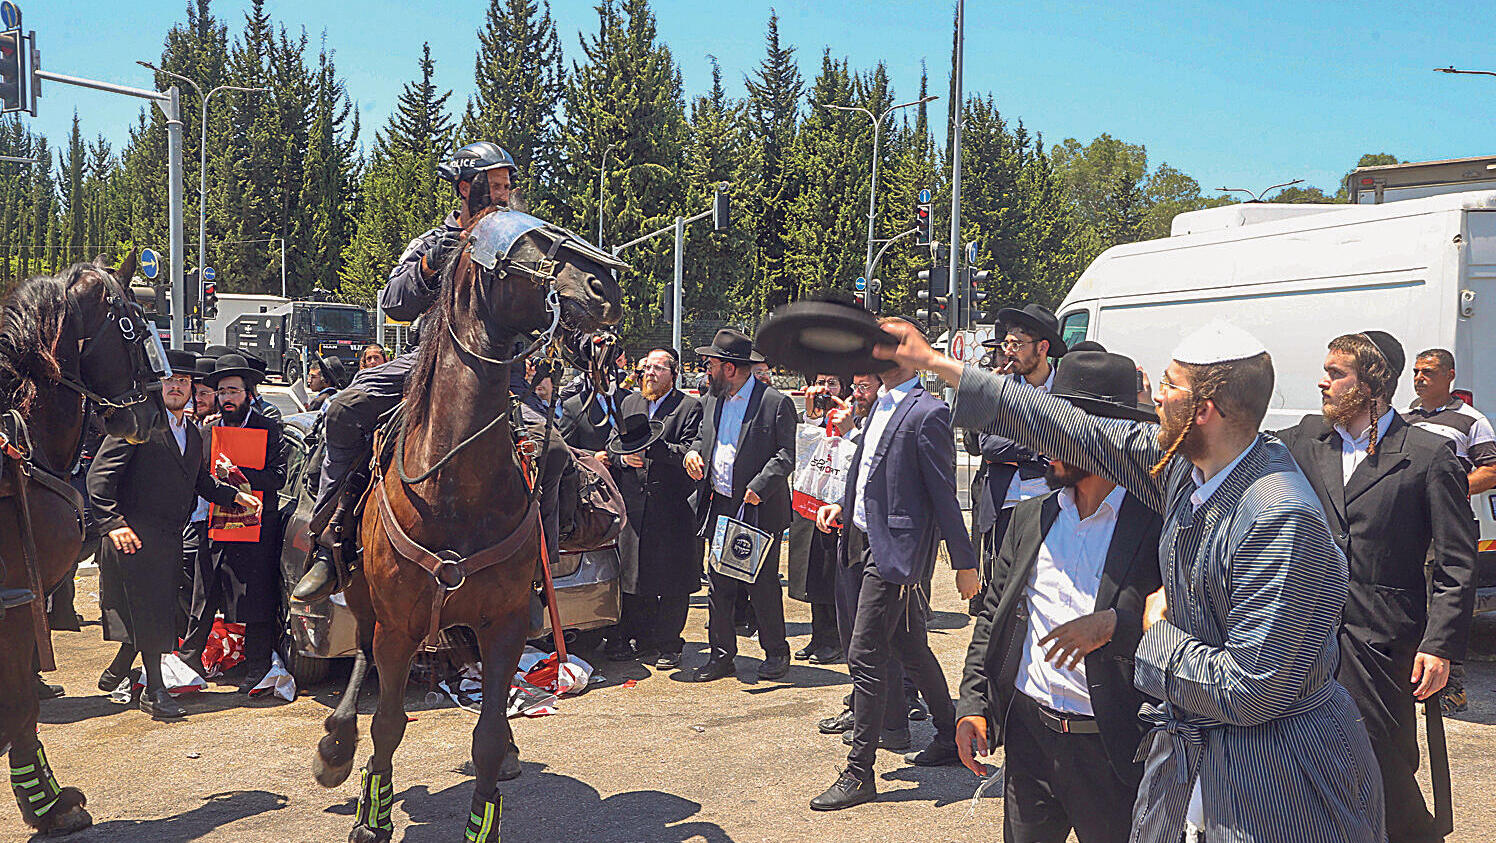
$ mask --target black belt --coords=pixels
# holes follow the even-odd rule
[[[1040,721],[1052,731],[1062,734],[1100,734],[1099,725],[1094,717],[1083,715],[1066,713],[1054,711],[1034,701],[1034,707],[1038,714]]]

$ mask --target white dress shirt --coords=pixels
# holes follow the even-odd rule
[[[168,412],[168,417],[169,427],[177,443],[180,452],[185,454],[187,445],[187,438],[186,425],[190,423],[186,420],[185,413],[175,413]]]
[[[730,497],[733,493],[733,471],[739,440],[749,401],[758,383],[756,378],[751,377],[733,396],[721,398],[721,412],[718,421],[716,443],[711,466],[713,488],[716,493]]]
[[[1347,483],[1358,466],[1366,458],[1370,440],[1370,426],[1354,437],[1342,426],[1336,424],[1334,428],[1342,440],[1343,483]],[[1394,413],[1389,409],[1376,422],[1378,442],[1385,437]]]
[[[662,403],[670,396],[675,389],[671,388],[657,398],[649,402],[649,418],[654,419]]]
[[[1043,476],[1028,479],[1024,479],[1019,471],[1014,471],[1002,507],[1007,509],[1025,500],[1047,494],[1050,490]],[[1023,375],[1015,374],[1011,376],[1015,382],[1025,384],[1046,394],[1050,392],[1057,367],[1051,365],[1049,375],[1043,386],[1035,387],[1029,383]]]
[[[867,528],[865,493],[872,462],[888,423],[897,407],[919,383],[917,375],[890,389],[886,385],[881,387],[867,421],[863,434],[865,442],[858,470],[858,480],[854,498],[853,524],[865,533]]]
[[[1127,490],[1117,485],[1089,517],[1080,519],[1073,488],[1063,489],[1057,496],[1060,511],[1041,545],[1025,590],[1029,617],[1028,632],[1015,683],[1016,689],[1047,708],[1060,712],[1088,716],[1094,715],[1083,661],[1073,669],[1056,666],[1045,659],[1046,647],[1039,644],[1040,640],[1065,623],[1096,611],[1096,601],[1107,554]]]

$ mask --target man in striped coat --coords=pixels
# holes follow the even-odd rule
[[[955,424],[993,432],[1123,486],[1164,517],[1159,553],[1164,589],[1150,597],[1135,661],[1135,685],[1160,703],[1144,706],[1143,715],[1157,726],[1139,749],[1146,762],[1133,818],[1132,841],[1176,843],[1187,830],[1193,839],[1239,842],[1358,843],[1384,840],[1382,778],[1354,701],[1335,679],[1338,656],[1337,632],[1348,586],[1347,563],[1331,537],[1315,494],[1280,441],[1257,432],[1272,392],[1272,360],[1260,343],[1241,330],[1216,323],[1181,342],[1155,396],[1162,424],[1093,418],[1069,404],[937,354],[916,333],[889,326],[902,342],[891,354],[900,364],[931,370],[956,387]]]

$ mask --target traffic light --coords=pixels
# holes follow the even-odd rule
[[[916,246],[928,246],[932,241],[932,220],[931,215],[932,205],[928,203],[921,203],[916,206],[915,224],[916,228]]]
[[[868,282],[867,294],[865,297],[865,306],[873,315],[881,315],[881,280],[874,278]]]
[[[29,110],[29,104],[26,87],[26,77],[23,72],[25,40],[19,27],[0,32],[0,113],[11,113]]]
[[[199,305],[198,296],[199,292],[198,269],[194,268],[185,273],[183,293],[185,317],[189,320],[199,315]]]
[[[916,318],[925,323],[930,332],[949,323],[948,307],[950,286],[948,266],[935,266],[927,270],[920,270],[916,276],[919,283],[917,298],[922,302],[928,302],[928,307],[922,307],[916,311]]]
[[[986,270],[968,270],[970,277],[969,296],[967,300],[969,309],[969,315],[968,326],[989,323],[992,317],[983,307],[981,303],[987,299],[988,295],[984,289],[984,287],[991,277],[991,272]]]
[[[728,185],[724,183],[718,186],[713,198],[712,210],[713,230],[718,232],[727,230],[730,225],[730,204],[727,189]]]
[[[854,301],[857,306],[865,308],[867,307],[867,293],[862,291],[855,291],[853,294]]]
[[[204,319],[212,319],[217,317],[218,311],[216,292],[216,283],[210,282],[203,287],[202,315]]]

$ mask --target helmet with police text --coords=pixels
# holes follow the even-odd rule
[[[460,148],[438,166],[437,172],[440,177],[454,184],[472,179],[479,173],[494,169],[508,168],[511,179],[518,175],[517,167],[511,155],[496,144],[486,141],[479,141]]]

